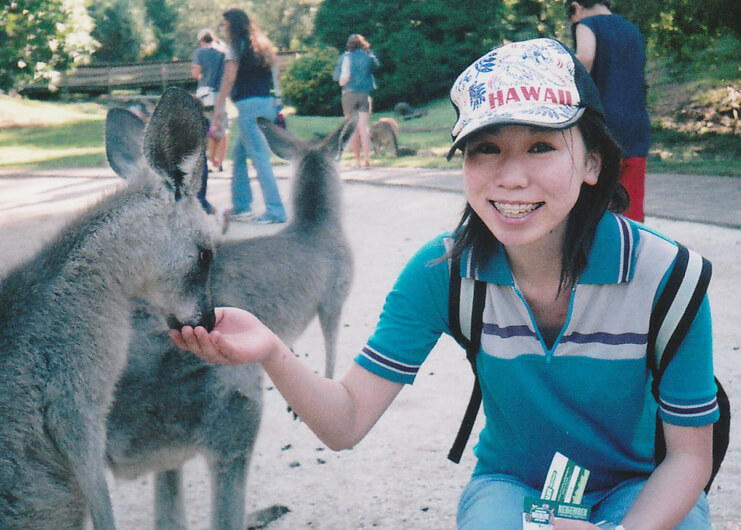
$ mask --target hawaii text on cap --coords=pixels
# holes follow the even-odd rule
[[[483,127],[501,124],[515,124],[554,128],[566,128],[575,124],[588,107],[603,115],[597,89],[585,68],[564,45],[556,40],[542,38],[527,41],[511,43],[494,49],[476,61],[461,73],[451,89],[450,98],[458,113],[458,118],[451,132],[454,139],[448,158],[461,146],[464,138]]]

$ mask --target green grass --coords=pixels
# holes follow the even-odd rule
[[[94,103],[49,103],[9,97],[0,95],[0,169],[20,168],[37,169],[80,167],[103,167],[106,163],[103,142],[104,118],[107,106]],[[672,127],[663,127],[656,120],[653,133],[648,165],[649,172],[674,172],[678,173],[741,176],[741,166],[731,162],[741,159],[741,145],[737,135],[712,133],[703,134],[684,132]],[[450,141],[450,131],[456,115],[446,97],[419,108],[425,113],[421,118],[405,120],[395,117],[400,126],[399,145],[417,150],[417,155],[400,157],[386,156],[373,159],[373,164],[380,166],[432,168],[460,168],[460,158],[449,162],[445,159]],[[329,134],[343,121],[341,117],[323,117],[288,115],[288,130],[305,141]],[[372,122],[384,117],[394,117],[393,112],[376,112],[371,117]],[[346,151],[343,162],[348,165],[353,156]],[[235,116],[236,110],[230,106],[230,115]]]
[[[106,165],[103,141],[104,122],[102,118],[97,120],[72,121],[56,125],[29,127],[18,127],[0,130],[0,168],[18,168],[43,169],[73,167],[96,167]]]
[[[421,117],[407,120],[396,117],[392,111],[374,112],[371,116],[371,123],[385,117],[394,118],[399,123],[400,129],[398,140],[400,147],[410,148],[417,151],[416,155],[396,157],[387,152],[381,157],[373,157],[373,164],[383,166],[434,168],[453,168],[460,167],[460,161],[448,162],[445,158],[451,141],[450,132],[455,119],[455,112],[447,99],[441,99],[419,108],[425,114]],[[293,115],[287,118],[289,131],[304,140],[310,140],[331,133],[342,121],[342,117],[317,117]],[[346,152],[342,160],[347,161],[352,160],[352,153]]]
[[[741,177],[741,167],[736,161],[741,160],[741,142],[738,137],[731,134],[720,134],[711,132],[702,134],[683,132],[671,129],[653,129],[647,172],[677,173],[705,175],[721,175],[737,177]]]
[[[16,98],[0,95],[0,168],[23,168],[40,169],[72,167],[95,167],[105,165],[103,138],[105,107],[94,103],[52,103]]]

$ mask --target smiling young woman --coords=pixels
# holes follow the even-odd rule
[[[481,344],[475,359],[486,421],[474,450],[478,464],[459,501],[458,528],[522,528],[524,497],[538,498],[554,453],[560,452],[591,471],[583,503],[591,506],[591,522],[557,521],[558,530],[595,529],[600,521],[632,530],[642,528],[710,529],[704,488],[711,469],[711,425],[719,417],[712,366],[712,338],[707,298],[660,383],[660,407],[650,391],[651,372],[647,364],[649,319],[677,254],[677,243],[619,215],[627,198],[619,183],[620,149],[607,130],[598,92],[587,71],[561,43],[547,38],[501,45],[477,60],[461,74],[450,91],[457,115],[449,157],[462,150],[466,206],[457,228],[426,243],[407,264],[388,296],[376,328],[342,381],[327,380],[308,370],[274,334],[247,312],[232,308],[218,309],[215,331],[185,328],[172,339],[208,361],[229,364],[259,361],[294,411],[332,449],[350,448],[362,439],[406,384],[411,384],[442,333],[451,334],[449,291],[454,275],[481,281],[485,288]],[[657,409],[668,455],[657,467],[653,455]]]

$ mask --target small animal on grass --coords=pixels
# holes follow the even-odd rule
[[[376,156],[380,156],[386,147],[391,147],[395,156],[399,150],[398,141],[399,127],[397,122],[392,118],[381,118],[371,125],[370,132],[371,142]]]
[[[143,123],[126,109],[111,109],[105,124],[107,157],[113,169],[129,182],[127,187],[102,201],[71,224],[29,260],[12,270],[0,283],[0,507],[0,529],[81,529],[88,515],[95,530],[115,528],[105,473],[106,416],[113,398],[115,384],[126,363],[133,297],[145,298],[171,326],[198,325],[213,328],[215,317],[208,283],[212,246],[207,217],[197,200],[206,129],[199,104],[186,92],[172,87],[162,97],[145,132]]]
[[[415,149],[398,145],[398,141],[399,127],[397,122],[392,118],[380,118],[377,122],[373,123],[370,130],[371,140],[374,150],[375,156],[381,156],[383,151],[386,146],[392,147],[395,156],[409,156],[414,155],[418,152]]]
[[[394,110],[395,114],[400,117],[406,120],[417,118],[424,116],[427,113],[424,111],[414,109],[409,103],[404,102],[400,102],[395,105]]]
[[[245,522],[246,480],[252,451],[258,432],[262,410],[263,374],[260,365],[221,366],[207,364],[199,358],[175,347],[150,309],[142,306],[133,323],[138,337],[132,344],[127,368],[119,382],[115,401],[108,419],[107,462],[116,475],[132,478],[155,471],[155,528],[185,528],[187,521],[183,498],[182,465],[199,452],[207,461],[212,484],[211,529],[230,529],[261,526],[283,514],[288,508],[276,505],[249,515]],[[275,154],[294,161],[293,193],[293,215],[287,227],[273,235],[224,242],[217,247],[211,274],[215,304],[234,306],[250,310],[290,345],[317,315],[324,336],[326,353],[325,376],[333,377],[337,337],[342,306],[348,294],[352,276],[352,253],[342,227],[341,203],[342,187],[335,161],[357,126],[353,118],[319,143],[306,145],[265,119],[258,122]]]

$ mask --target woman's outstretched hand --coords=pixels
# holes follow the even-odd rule
[[[265,361],[270,355],[279,351],[281,342],[279,338],[252,314],[246,311],[235,308],[215,308],[216,320],[214,329],[209,333],[201,326],[194,328],[185,325],[180,331],[171,330],[169,334],[174,343],[181,349],[190,351],[210,363],[229,365],[259,362]]]

